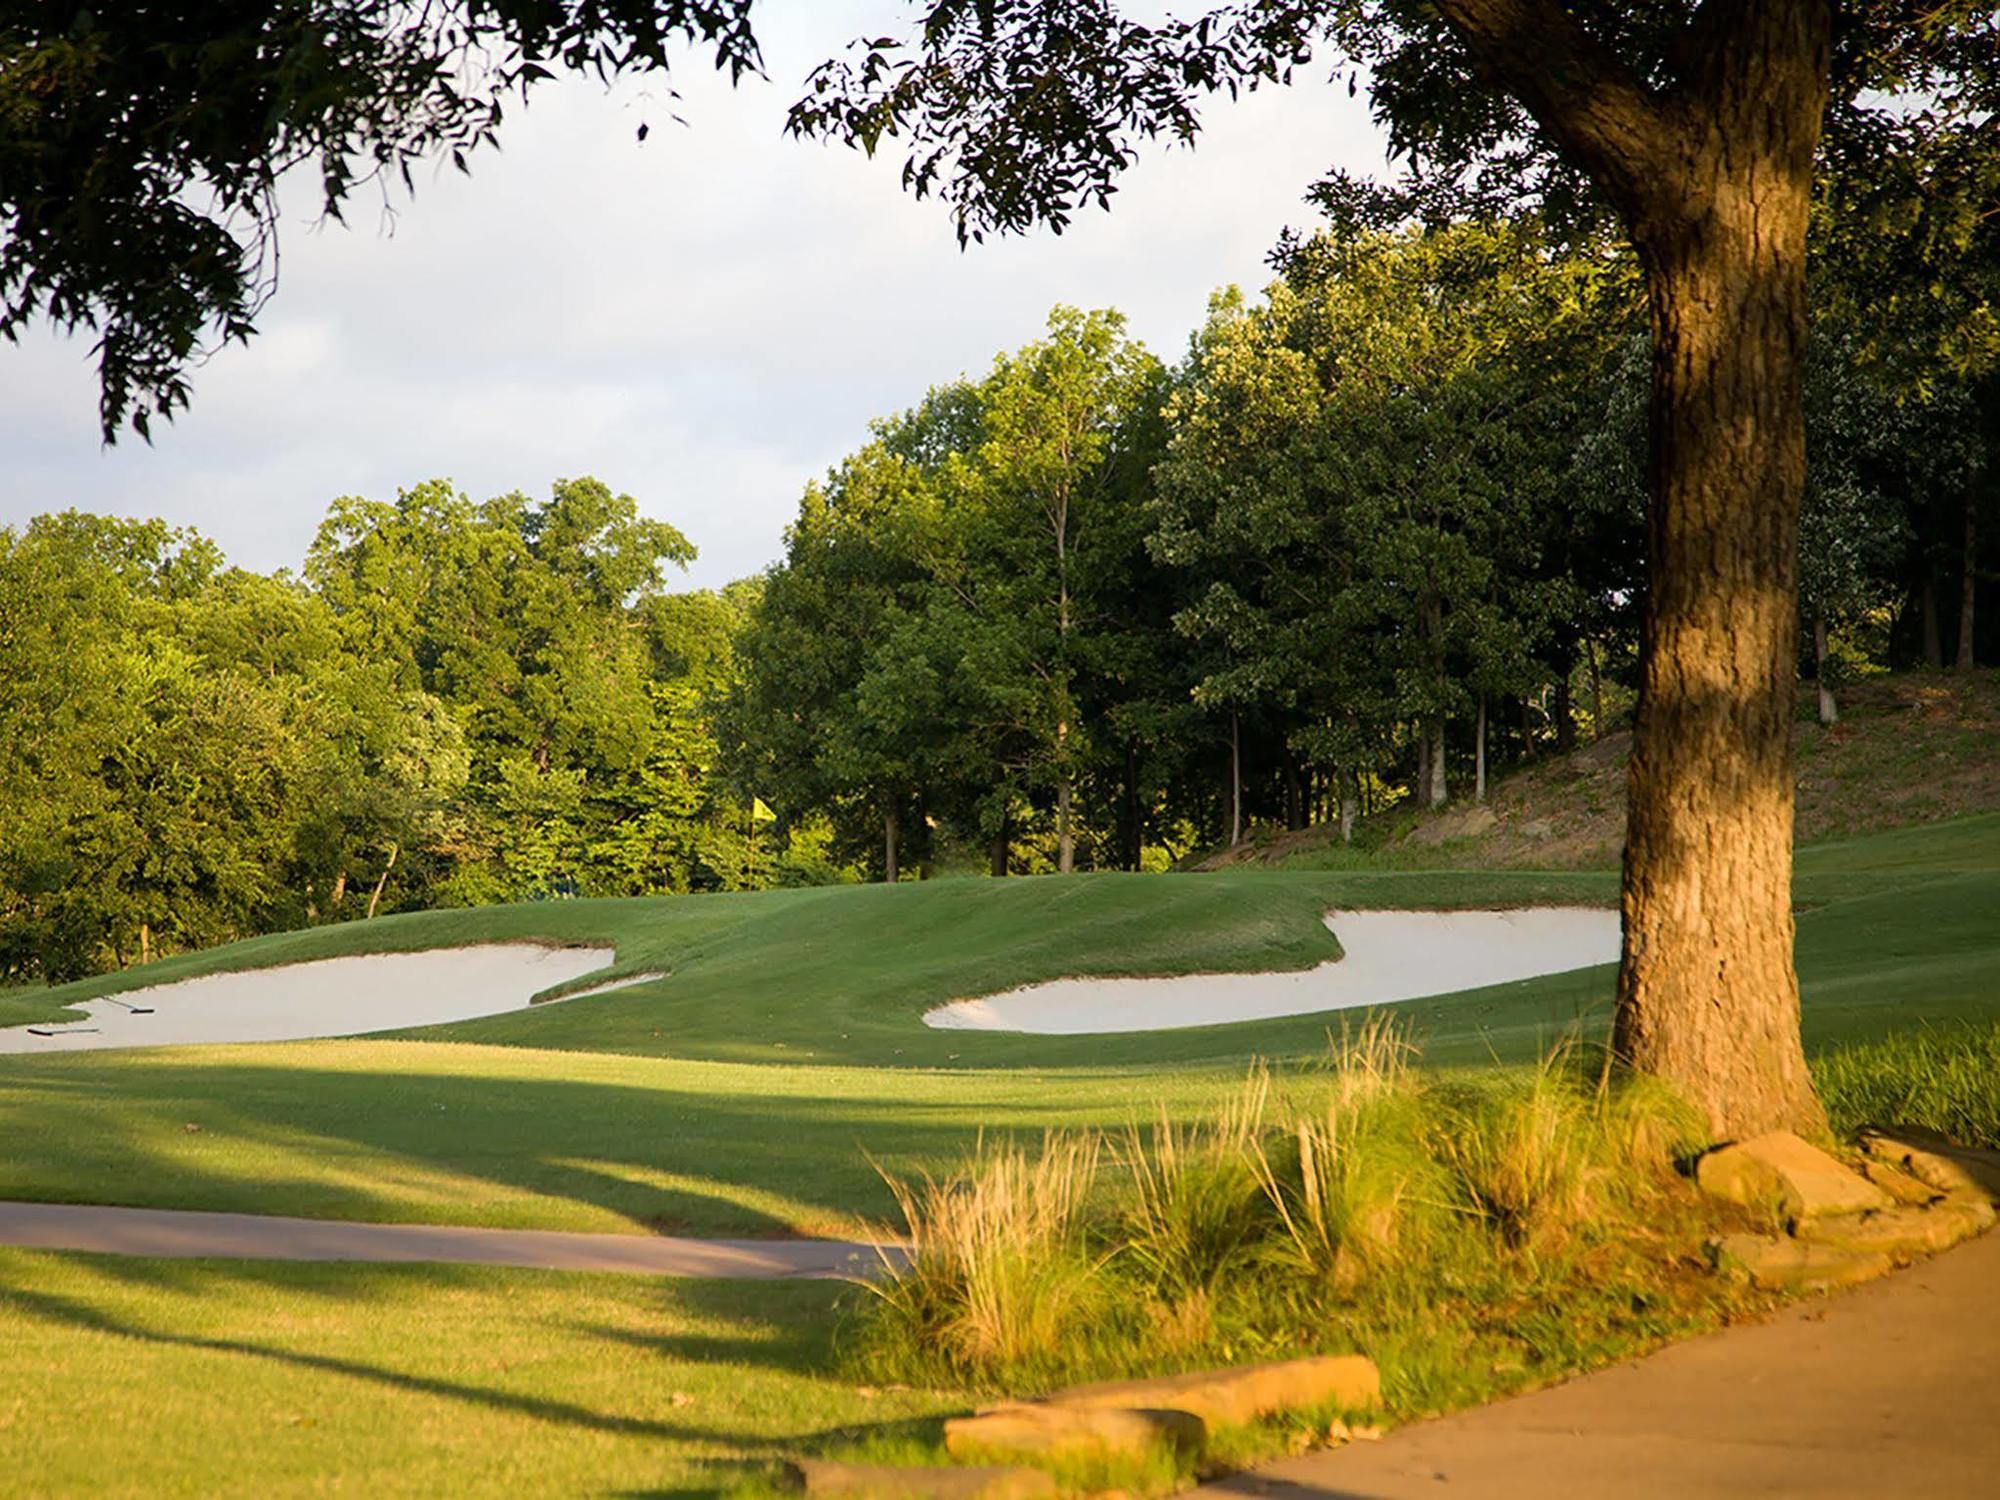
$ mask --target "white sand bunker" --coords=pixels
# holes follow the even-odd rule
[[[1341,942],[1344,957],[1309,970],[1279,973],[1061,980],[948,1004],[929,1011],[924,1018],[931,1027],[1050,1034],[1128,1032],[1259,1020],[1430,997],[1615,962],[1619,955],[1620,923],[1617,911],[1582,908],[1543,908],[1499,911],[1378,911],[1331,913],[1325,920]]]
[[[0,1054],[197,1043],[275,1041],[341,1036],[466,1020],[527,1007],[534,994],[606,967],[614,958],[613,948],[550,948],[535,944],[513,943],[328,959],[200,977],[80,1003],[90,1019],[0,1028]],[[593,993],[655,976],[636,976],[611,982]]]

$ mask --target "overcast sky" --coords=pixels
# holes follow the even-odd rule
[[[577,79],[546,87],[503,128],[503,151],[475,158],[472,178],[438,172],[386,227],[372,205],[356,201],[348,228],[314,226],[310,196],[293,195],[283,231],[282,285],[250,347],[224,350],[197,373],[193,408],[144,442],[100,447],[88,343],[38,335],[0,351],[0,525],[68,506],[195,525],[248,568],[297,567],[327,502],[345,493],[378,497],[440,475],[480,498],[515,488],[542,495],[554,479],[592,473],[684,530],[701,550],[689,581],[714,586],[774,560],[803,484],[865,439],[865,424],[1038,334],[1053,303],[1118,307],[1162,358],[1178,358],[1213,288],[1267,280],[1263,258],[1284,225],[1309,222],[1301,192],[1331,165],[1379,171],[1382,141],[1345,86],[1313,81],[1210,107],[1197,151],[1152,150],[1125,178],[1111,215],[1087,214],[1067,232],[958,249],[946,210],[902,193],[898,158],[786,140],[783,115],[811,66],[894,11],[888,0],[769,7],[763,33],[769,80],[732,89],[698,65],[676,74],[680,102],[635,84],[607,92]]]

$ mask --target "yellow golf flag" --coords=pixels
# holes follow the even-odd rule
[[[775,821],[775,815],[761,799],[753,797],[753,803],[751,813],[753,823]]]

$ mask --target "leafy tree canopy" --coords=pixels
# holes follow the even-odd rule
[[[361,188],[412,190],[416,164],[446,158],[460,167],[497,138],[509,106],[559,70],[664,75],[689,51],[737,78],[761,67],[749,0],[457,0],[415,7],[402,0],[188,0],[144,6],[0,0],[0,331],[14,337],[34,320],[95,335],[106,440],[187,405],[190,368],[208,345],[248,339],[275,284],[276,185],[293,166],[315,172],[324,211],[338,219]],[[1045,222],[1060,230],[1083,207],[1107,205],[1143,140],[1192,141],[1207,97],[1286,82],[1302,69],[1345,68],[1368,88],[1406,174],[1391,191],[1334,175],[1314,195],[1335,218],[1379,224],[1417,215],[1436,221],[1537,202],[1570,220],[1591,221],[1604,207],[1557,137],[1533,128],[1534,102],[1491,81],[1495,57],[1531,56],[1550,79],[1610,60],[1622,85],[1654,95],[1669,111],[1700,95],[1726,47],[1736,6],[1643,0],[1563,6],[1544,0],[1241,0],[1154,25],[1131,18],[1112,0],[928,0],[899,28],[864,38],[814,72],[789,117],[792,131],[880,149],[899,143],[909,188],[945,199],[965,240]],[[1956,170],[1997,156],[2000,18],[1977,1],[1847,0],[1839,6],[1828,155],[1907,206],[1915,183],[1959,182],[1957,208],[1929,215],[1929,242],[1948,246],[1992,199],[1993,173]]]

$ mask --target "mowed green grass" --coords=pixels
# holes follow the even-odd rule
[[[860,1390],[828,1373],[837,1284],[692,1281],[479,1268],[160,1261],[0,1250],[0,1494],[29,1496],[501,1495],[710,1495],[757,1477],[761,1455],[812,1446],[829,1428],[907,1422],[964,1404],[949,1394]]]
[[[924,1010],[951,999],[1067,976],[1270,971],[1310,967],[1340,954],[1321,916],[1339,905],[1447,907],[1613,902],[1616,881],[1605,875],[1445,872],[1361,877],[1262,871],[1201,876],[1099,874],[996,881],[974,879],[673,898],[561,902],[422,913],[259,938],[21,997],[15,1004],[51,1018],[68,1002],[208,973],[368,952],[392,952],[511,940],[615,945],[614,975],[666,971],[669,977],[619,993],[402,1035],[521,1045],[750,1062],[842,1061],[871,1065],[998,1064],[1101,1058],[1101,1043],[937,1033],[919,1024]],[[1120,1061],[1177,1060],[1185,1048],[1156,1037],[1121,1055]]]
[[[1046,1038],[931,1032],[920,1012],[946,998],[1062,973],[1259,967],[1320,961],[1333,947],[1318,916],[1326,906],[1452,904],[1609,895],[1606,877],[1424,874],[1313,876],[1263,873],[974,882],[660,902],[574,903],[405,919],[373,929],[407,946],[500,935],[614,936],[622,969],[672,964],[673,976],[654,985],[401,1038],[0,1058],[0,1196],[503,1226],[741,1234],[853,1234],[891,1208],[878,1169],[947,1169],[985,1132],[1023,1132],[1197,1113],[1237,1083],[1254,1058],[1308,1065],[1350,1013],[1122,1036]],[[1815,1048],[2000,1012],[2000,816],[1807,850],[1800,885],[1819,898],[1798,920],[1809,1044]],[[1566,1031],[1602,1028],[1612,999],[1608,967],[1399,1006],[1435,1066],[1526,1062]],[[263,962],[369,933],[347,926],[237,947]]]
[[[15,1012],[159,978],[353,951],[525,937],[616,942],[620,970],[672,969],[658,985],[408,1037],[0,1058],[0,1196],[424,1222],[728,1234],[861,1233],[891,1206],[877,1170],[948,1169],[984,1134],[1194,1115],[1237,1086],[1252,1058],[1273,1059],[1280,1088],[1307,1084],[1336,1015],[1106,1039],[929,1033],[920,1012],[939,1001],[1063,974],[1300,967],[1337,951],[1318,918],[1325,907],[1609,902],[1609,875],[1233,872],[1216,876],[981,882],[632,903],[572,903],[415,917],[266,939],[61,991],[12,998]],[[35,1494],[717,1494],[758,1476],[774,1453],[810,1450],[863,1427],[928,1445],[936,1414],[970,1404],[963,1392],[870,1391],[843,1377],[838,1298],[864,1294],[826,1284],[695,1282],[460,1268],[159,1261],[0,1250],[0,1492]],[[2000,1013],[2000,818],[1979,818],[1803,851],[1798,951],[1814,1048]],[[1601,1026],[1611,998],[1608,968],[1399,1007],[1440,1067],[1524,1062],[1567,1028]]]

